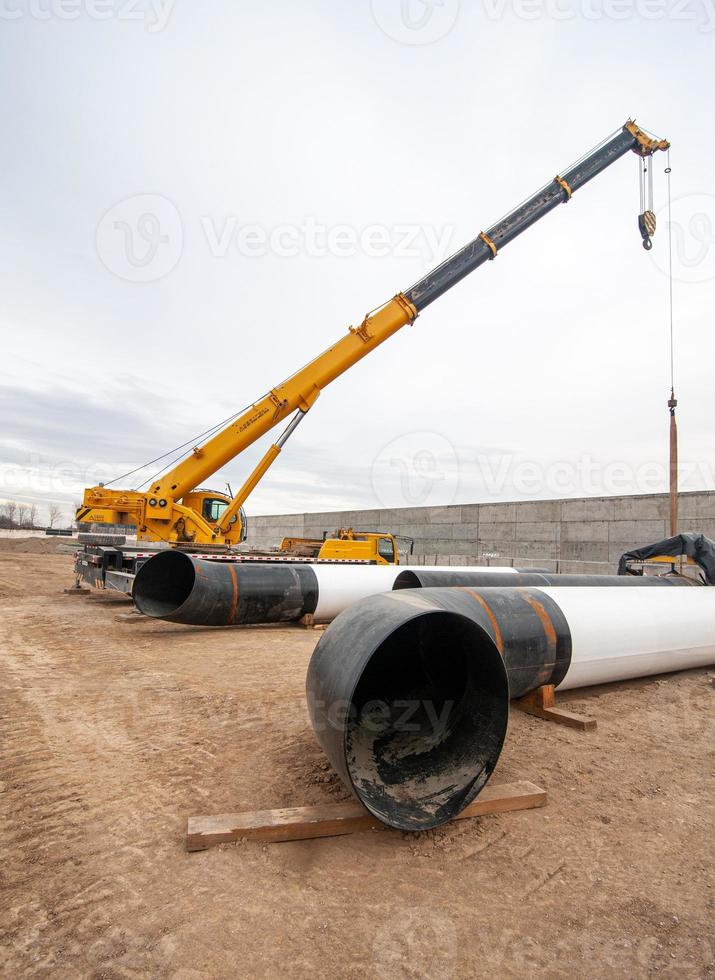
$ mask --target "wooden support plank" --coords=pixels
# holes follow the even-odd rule
[[[93,603],[109,605],[124,605],[133,603],[133,599],[131,596],[116,592],[108,592],[100,591],[96,593],[90,593],[89,598]]]
[[[596,720],[555,706],[555,690],[553,685],[543,685],[522,698],[516,699],[512,702],[515,706],[526,713],[583,731],[591,731],[596,729],[597,725]]]
[[[343,803],[206,816],[190,817],[187,824],[186,847],[188,851],[204,850],[211,846],[244,838],[266,842],[275,842],[337,836],[370,830],[386,830],[386,826],[376,819],[357,800]],[[527,809],[544,806],[547,798],[545,790],[527,781],[519,781],[513,783],[487,786],[473,803],[463,810],[455,819],[463,819],[483,815]]]
[[[327,627],[328,623],[316,623],[312,614],[306,614],[298,621],[298,625],[302,627],[319,631],[324,631]]]

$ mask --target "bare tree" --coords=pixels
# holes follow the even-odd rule
[[[20,528],[26,528],[28,523],[30,508],[25,504],[17,504],[17,523]]]
[[[12,525],[16,524],[17,516],[17,504],[13,501],[8,501],[2,507],[3,514]]]
[[[29,524],[31,529],[35,529],[37,525],[37,521],[38,513],[37,505],[32,504],[29,509]]]
[[[48,507],[48,519],[49,527],[53,528],[56,522],[58,522],[62,517],[62,510],[57,504],[50,504]]]

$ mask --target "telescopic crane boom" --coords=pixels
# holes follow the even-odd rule
[[[366,316],[358,327],[351,326],[347,334],[291,377],[281,383],[150,486],[149,491],[115,490],[99,485],[85,490],[83,504],[75,515],[78,522],[104,522],[137,525],[139,539],[204,544],[236,544],[244,538],[242,504],[281,451],[282,446],[316,400],[323,389],[404,326],[412,323],[425,308],[483,263],[494,259],[502,248],[554,208],[570,200],[573,194],[630,150],[644,158],[669,147],[668,141],[653,138],[630,119],[618,132],[491,227],[479,235],[412,286]],[[215,493],[195,490],[210,476],[294,412],[293,418],[279,439],[270,448],[234,499]],[[654,232],[655,218],[649,210],[639,217],[639,228]]]

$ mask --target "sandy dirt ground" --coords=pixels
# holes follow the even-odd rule
[[[310,729],[304,701],[304,670],[320,633],[295,628],[191,629],[127,616],[127,605],[61,594],[72,578],[70,556],[53,553],[57,542],[0,545],[0,848],[0,974],[4,977],[178,978],[271,977],[500,978],[715,977],[713,805],[713,671],[701,670],[563,695],[563,705],[596,717],[599,730],[584,734],[512,711],[507,743],[493,782],[528,779],[549,790],[545,809],[466,820],[420,835],[376,831],[340,838],[268,845],[244,842],[189,855],[183,848],[187,816],[342,800],[348,795],[330,769]]]

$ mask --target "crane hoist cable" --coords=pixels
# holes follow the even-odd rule
[[[104,487],[108,487],[115,483],[143,470],[161,461],[187,447],[196,445],[201,440],[207,438],[231,422],[245,412],[249,405],[225,419],[216,423],[212,426],[184,443],[141,465],[105,483]],[[143,481],[140,487],[151,481],[153,477]],[[182,453],[176,458],[179,459],[188,454],[188,449],[186,453]],[[158,472],[163,472],[168,466]]]
[[[638,225],[643,241],[643,248],[649,252],[652,248],[652,237],[656,229],[656,221],[653,202],[653,184],[652,161],[650,157],[638,157],[639,170],[640,212],[638,218]]]
[[[674,537],[678,532],[678,442],[676,410],[678,402],[675,394],[674,377],[675,373],[674,369],[675,363],[673,281],[672,252],[672,208],[670,150],[668,150],[665,172],[667,180],[668,250],[669,312],[670,391],[670,397],[667,403],[670,417],[669,428],[669,502],[670,534]]]

